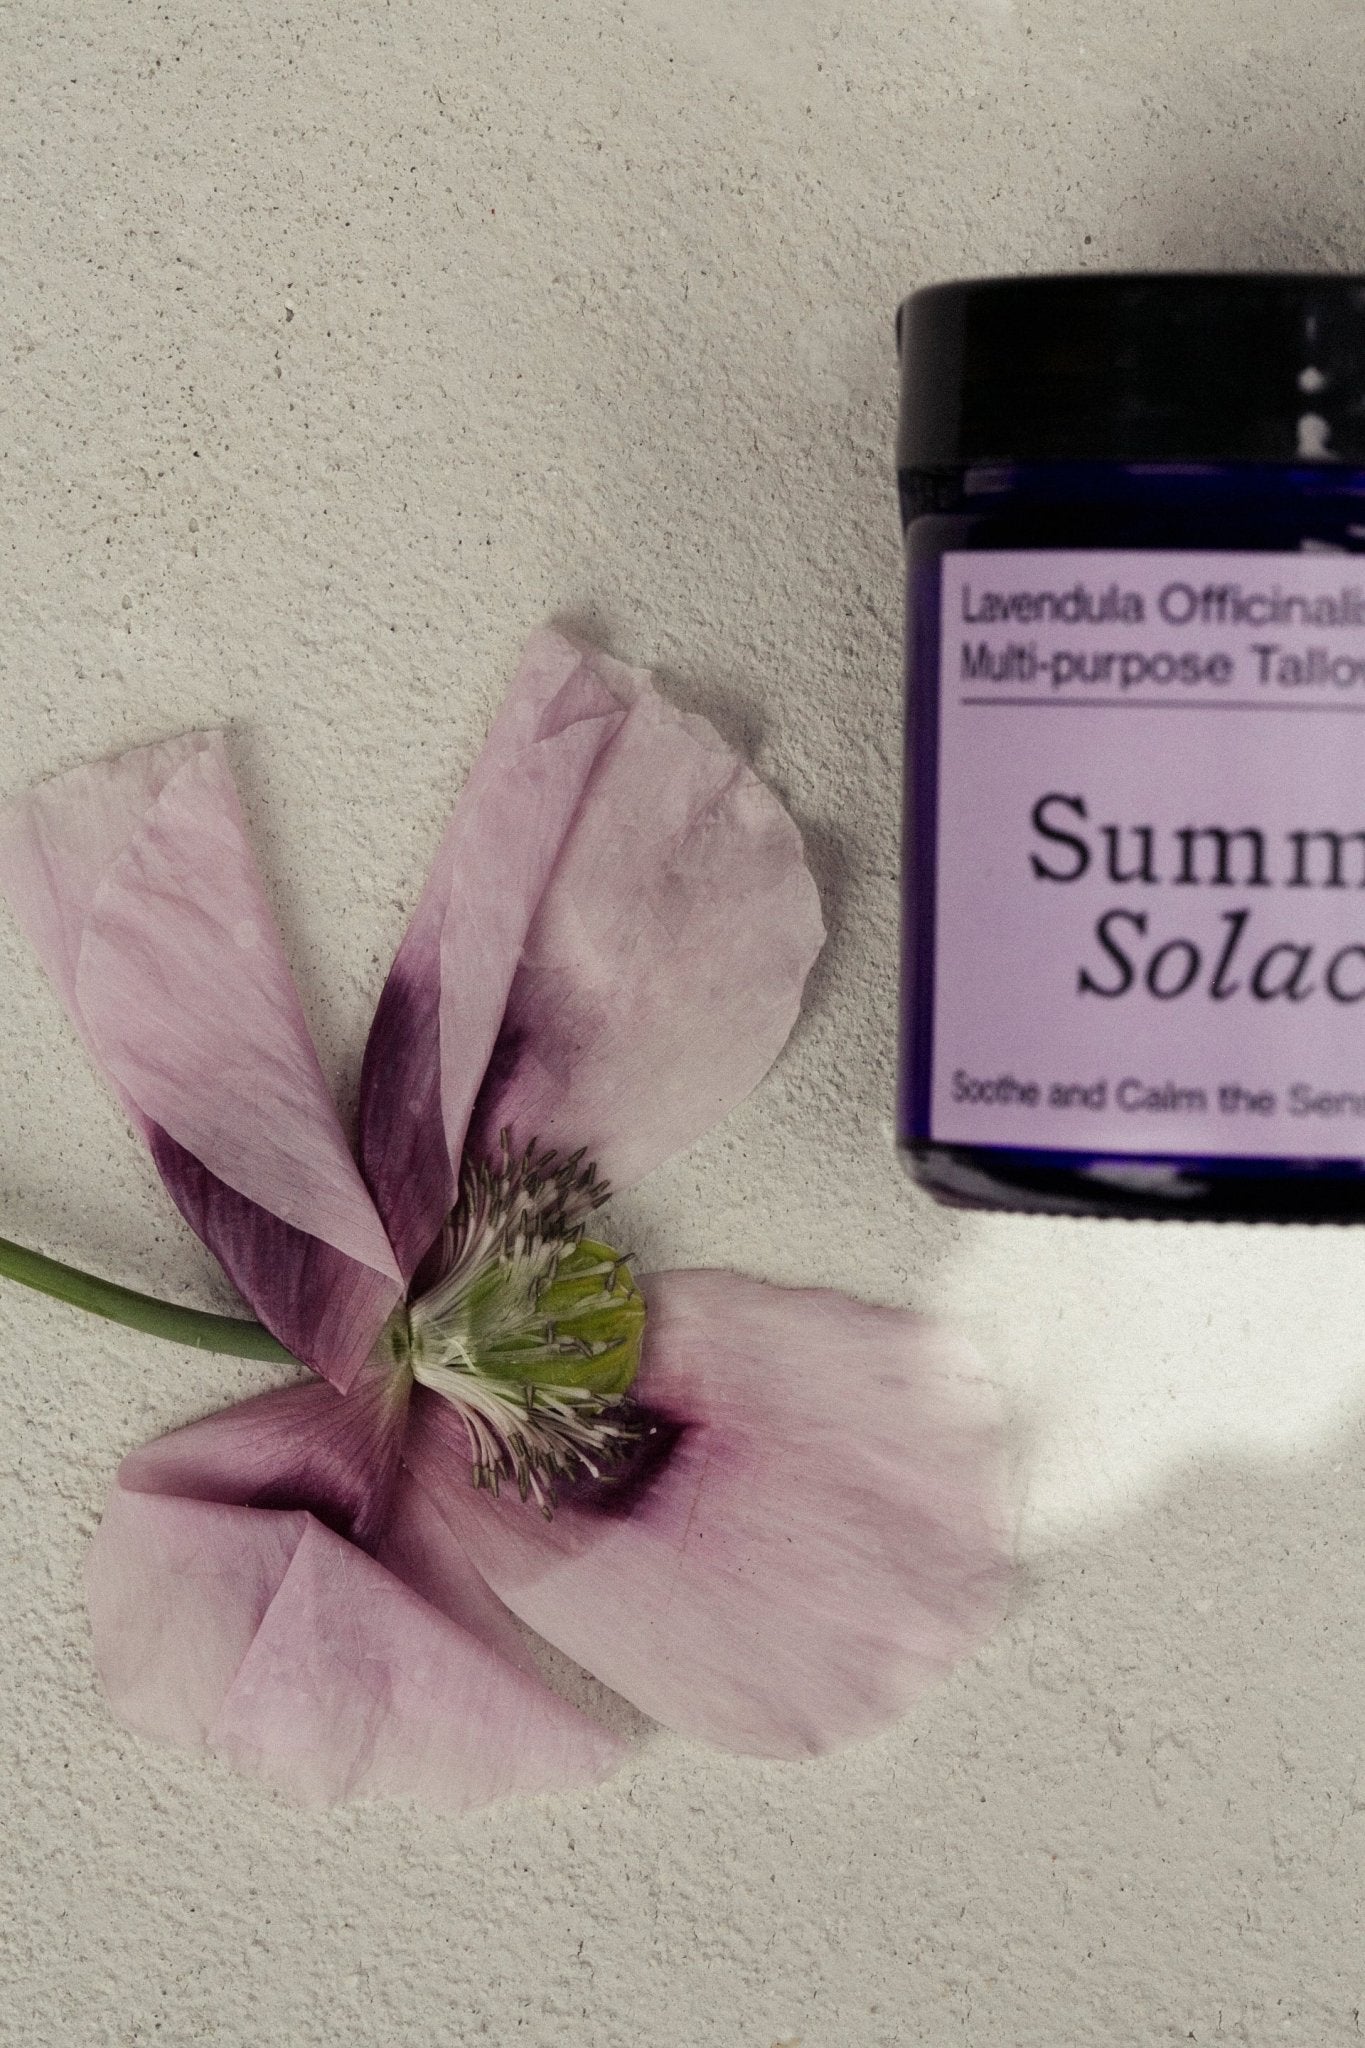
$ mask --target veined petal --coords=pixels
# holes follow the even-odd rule
[[[139,832],[168,782],[204,749],[207,735],[193,733],[126,753],[114,761],[83,766],[39,786],[0,811],[0,885],[71,1018],[92,1052],[76,996],[76,976],[89,907],[104,877]]]
[[[125,1462],[90,1554],[88,1584],[97,1662],[112,1704],[129,1726],[156,1739],[210,1749],[294,1799],[315,1803],[354,1797],[406,1796],[451,1813],[508,1794],[548,1791],[595,1781],[617,1762],[621,1745],[549,1692],[527,1665],[523,1650],[504,1654],[505,1618],[484,1629],[490,1596],[455,1593],[460,1571],[425,1560],[426,1584],[414,1588],[395,1573],[420,1547],[410,1526],[392,1549],[381,1535],[378,1558],[345,1537],[340,1528],[377,1515],[379,1485],[365,1477],[367,1451],[390,1476],[396,1431],[391,1390],[363,1386],[361,1403],[319,1384],[280,1390],[148,1446]]]
[[[252,856],[220,737],[200,733],[77,770],[31,791],[0,820],[0,882],[79,1030],[149,1146],[173,1197],[257,1313],[289,1349],[343,1386],[358,1372],[401,1289],[388,1240],[341,1132]]]
[[[645,1286],[651,1312],[638,1396],[680,1432],[667,1461],[624,1499],[566,1500],[548,1522],[505,1493],[496,1501],[467,1487],[458,1422],[439,1400],[418,1394],[403,1457],[499,1597],[538,1632],[661,1723],[733,1749],[781,1757],[808,1755],[877,1730],[980,1641],[999,1616],[1008,1570],[1000,1440],[972,1353],[963,1343],[903,1312],[869,1307],[832,1293],[781,1290],[721,1273],[659,1275]]]
[[[469,1118],[498,1033],[527,930],[598,760],[622,721],[621,667],[549,631],[535,636],[457,802],[429,878],[380,1000],[367,1050],[361,1084],[361,1157],[405,1278],[410,1278],[454,1203]]]
[[[375,1553],[378,1561],[415,1593],[522,1672],[539,1678],[523,1632],[452,1535],[448,1524],[428,1495],[404,1467],[397,1476],[387,1524]]]
[[[383,1539],[400,1470],[400,1456],[408,1414],[408,1382],[377,1361],[368,1362],[347,1394],[317,1379],[277,1388],[197,1420],[139,1448],[125,1459],[119,1473],[120,1490],[243,1507],[305,1510],[349,1540],[373,1550]]]
[[[796,827],[779,802],[705,721],[672,710],[642,672],[618,671],[617,687],[631,689],[631,711],[594,776],[528,933],[471,1137],[476,1150],[489,1153],[502,1129],[510,1128],[514,1151],[534,1141],[585,1154],[614,1189],[631,1184],[725,1116],[765,1075],[796,1022],[804,982],[825,938],[818,900]]]

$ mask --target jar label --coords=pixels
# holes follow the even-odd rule
[[[947,553],[942,560],[932,982],[924,994],[933,1050],[916,1124],[938,1142],[1058,1152],[1337,1159],[1365,1157],[1365,562],[1341,553],[1024,550]]]

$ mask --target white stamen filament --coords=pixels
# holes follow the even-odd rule
[[[583,1220],[608,1192],[579,1154],[564,1162],[533,1148],[514,1161],[506,1137],[496,1165],[465,1165],[459,1203],[446,1224],[433,1261],[438,1276],[407,1309],[402,1346],[413,1377],[456,1407],[468,1435],[475,1485],[497,1493],[503,1479],[514,1479],[521,1497],[551,1514],[558,1482],[584,1476],[600,1479],[639,1438],[638,1412],[620,1391],[620,1362],[632,1328],[636,1355],[644,1310],[625,1261],[610,1251],[592,1260],[583,1244]],[[585,1364],[605,1358],[604,1387],[582,1384]]]
[[[414,1378],[447,1399],[457,1409],[469,1439],[475,1485],[498,1495],[503,1477],[514,1478],[521,1500],[532,1499],[546,1516],[553,1510],[556,1482],[586,1475],[598,1480],[634,1439],[636,1432],[628,1421],[611,1419],[613,1410],[623,1417],[629,1414],[629,1403],[580,1389],[499,1383],[457,1362],[413,1361]]]

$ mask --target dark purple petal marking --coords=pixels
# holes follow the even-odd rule
[[[611,1489],[565,1492],[549,1521],[506,1493],[492,1500],[463,1484],[455,1414],[420,1392],[413,1402],[403,1456],[493,1591],[528,1625],[643,1711],[681,1732],[755,1754],[798,1757],[877,1730],[979,1641],[998,1617],[1008,1576],[1008,1504],[997,1411],[970,1348],[912,1316],[821,1291],[785,1291],[719,1272],[656,1274],[646,1284],[650,1318],[638,1397],[680,1428],[611,1512]]]
[[[155,1157],[184,1215],[219,1255],[257,1315],[295,1353],[343,1385],[359,1367],[401,1291],[401,1275],[337,1118],[250,846],[220,735],[193,735],[62,776],[30,793],[0,818],[0,882],[90,1049]]]
[[[231,1505],[172,1491],[137,1490],[125,1477],[115,1489],[90,1557],[87,1575],[96,1660],[114,1709],[127,1724],[154,1739],[207,1748],[298,1802],[400,1796],[450,1814],[513,1794],[535,1794],[595,1782],[618,1762],[622,1744],[548,1691],[543,1681],[486,1635],[478,1604],[445,1599],[434,1605],[375,1560],[308,1514]]]
[[[418,965],[422,949],[415,946],[401,953],[381,994],[365,1052],[360,1085],[360,1153],[362,1170],[381,1216],[386,1219],[399,1267],[410,1280],[453,1203],[456,1182],[443,1122],[441,1091],[439,959],[424,973]]]
[[[312,1381],[278,1388],[187,1426],[131,1454],[120,1470],[120,1485],[136,1490],[237,1506],[304,1511],[372,1555],[386,1537],[398,1479],[409,1389],[404,1377],[371,1366],[344,1396],[324,1382]]]
[[[627,1402],[629,1434],[627,1447],[597,1480],[586,1475],[560,1484],[556,1497],[581,1515],[626,1518],[640,1509],[654,1487],[662,1480],[687,1431],[689,1425],[639,1403]]]
[[[824,936],[819,907],[796,827],[777,799],[703,721],[672,711],[642,674],[634,674],[629,713],[600,761],[530,925],[470,1129],[471,1150],[485,1157],[506,1128],[516,1149],[534,1140],[570,1151],[582,1146],[615,1190],[625,1189],[718,1121],[754,1087],[776,1058],[797,1018],[803,984]]]
[[[267,1328],[292,1354],[327,1378],[345,1386],[364,1364],[396,1303],[394,1283],[314,1237],[290,1225],[227,1186],[155,1124],[147,1132],[154,1163],[181,1215],[217,1258],[232,1282]]]
[[[469,1117],[503,1020],[507,996],[532,918],[599,757],[624,718],[623,703],[610,685],[619,667],[549,632],[536,635],[460,796],[377,1010],[361,1081],[361,1165],[406,1282],[410,1280],[455,1203]]]

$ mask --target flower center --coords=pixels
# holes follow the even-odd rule
[[[464,1161],[459,1200],[416,1283],[406,1314],[403,1347],[413,1377],[457,1408],[469,1438],[475,1484],[497,1494],[504,1480],[514,1480],[520,1495],[551,1515],[559,1483],[583,1477],[602,1479],[632,1453],[642,1431],[639,1411],[626,1397],[638,1370],[646,1306],[623,1257],[584,1234],[583,1219],[605,1200],[609,1191],[580,1153],[566,1160],[534,1146],[514,1159],[504,1133],[500,1157],[493,1165]]]

